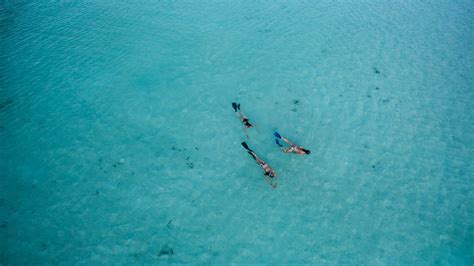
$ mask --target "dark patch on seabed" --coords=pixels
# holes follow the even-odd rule
[[[380,71],[375,67],[373,67],[374,73],[376,74],[380,74]]]
[[[161,249],[159,253],[159,256],[169,255],[173,255],[174,254],[174,250],[166,244],[161,248]]]
[[[177,148],[174,144],[171,148],[171,150],[176,151],[176,150],[180,152],[182,150],[179,148]]]
[[[46,127],[46,122],[43,120],[42,120],[38,122],[38,127],[42,129],[45,129]]]
[[[9,99],[4,99],[6,100],[1,100],[0,103],[0,111],[2,111],[8,107],[9,106],[13,104],[13,100]]]
[[[0,229],[1,227],[2,229],[7,227],[8,226],[8,222],[4,221],[2,221],[0,225]]]
[[[189,169],[193,169],[195,165],[194,164],[194,163],[190,161],[190,157],[188,156],[184,159],[186,160],[186,164]],[[176,146],[178,145],[172,145],[171,149],[172,151],[176,151],[180,152],[182,151],[186,151],[189,149],[185,148],[180,148]],[[195,151],[199,151],[199,147],[195,146],[194,149]],[[190,150],[192,149],[191,147]]]
[[[372,167],[374,169],[379,166],[379,162],[377,160],[376,164],[373,164]]]
[[[184,149],[179,148],[175,145],[174,144],[171,148],[171,150],[180,152],[183,151],[187,151],[187,148],[182,148]],[[197,148],[196,146],[195,148]]]

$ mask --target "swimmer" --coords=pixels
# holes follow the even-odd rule
[[[276,137],[275,141],[277,145],[279,145],[284,152],[287,153],[295,153],[299,155],[311,154],[311,151],[306,149],[291,142],[287,139],[281,136],[278,132],[274,132],[274,136]],[[285,148],[279,143],[278,139],[280,139],[287,143],[290,147],[289,148]]]
[[[248,117],[240,110],[240,104],[233,102],[232,105],[238,118],[243,122],[244,126],[244,132],[248,139],[249,137],[247,130],[249,128],[255,127],[249,121]]]
[[[264,175],[267,182],[275,188],[277,188],[277,182],[278,180],[276,172],[264,161],[258,157],[254,151],[249,148],[246,142],[242,142],[241,144],[255,160],[260,166],[264,171]]]

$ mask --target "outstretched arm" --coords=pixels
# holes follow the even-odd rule
[[[277,188],[278,184],[278,178],[275,174],[274,179],[272,186],[275,188]]]
[[[278,184],[278,179],[276,175],[275,173],[275,175],[272,179],[270,176],[266,175],[264,176],[267,183],[271,185],[273,188],[277,188]]]
[[[267,175],[264,175],[265,179],[267,183],[273,186],[271,178]]]
[[[245,134],[248,139],[249,137],[247,130],[247,127],[244,127],[243,129]]]

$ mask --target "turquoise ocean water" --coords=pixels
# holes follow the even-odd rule
[[[473,230],[474,174],[474,1],[106,1],[0,1],[0,265],[37,264],[136,264],[193,263],[216,264],[239,263],[288,264],[418,264],[471,265],[474,261]],[[276,170],[281,180],[276,191],[264,182],[262,171],[241,146],[243,140]],[[286,155],[273,143],[273,129],[313,152],[308,156]],[[234,101],[240,102],[243,110],[258,127],[247,140],[230,104]]]

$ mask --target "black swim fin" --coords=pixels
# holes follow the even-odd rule
[[[251,151],[252,151],[248,146],[246,142],[242,142],[241,144],[246,150]]]
[[[248,152],[255,160],[257,160],[256,156],[253,151],[254,150],[251,150],[248,146],[246,142],[242,142],[241,144]]]
[[[237,109],[240,110],[240,104],[241,103],[237,104]]]
[[[233,101],[232,106],[235,111],[236,113],[238,108],[238,107],[236,103],[234,102]]]

